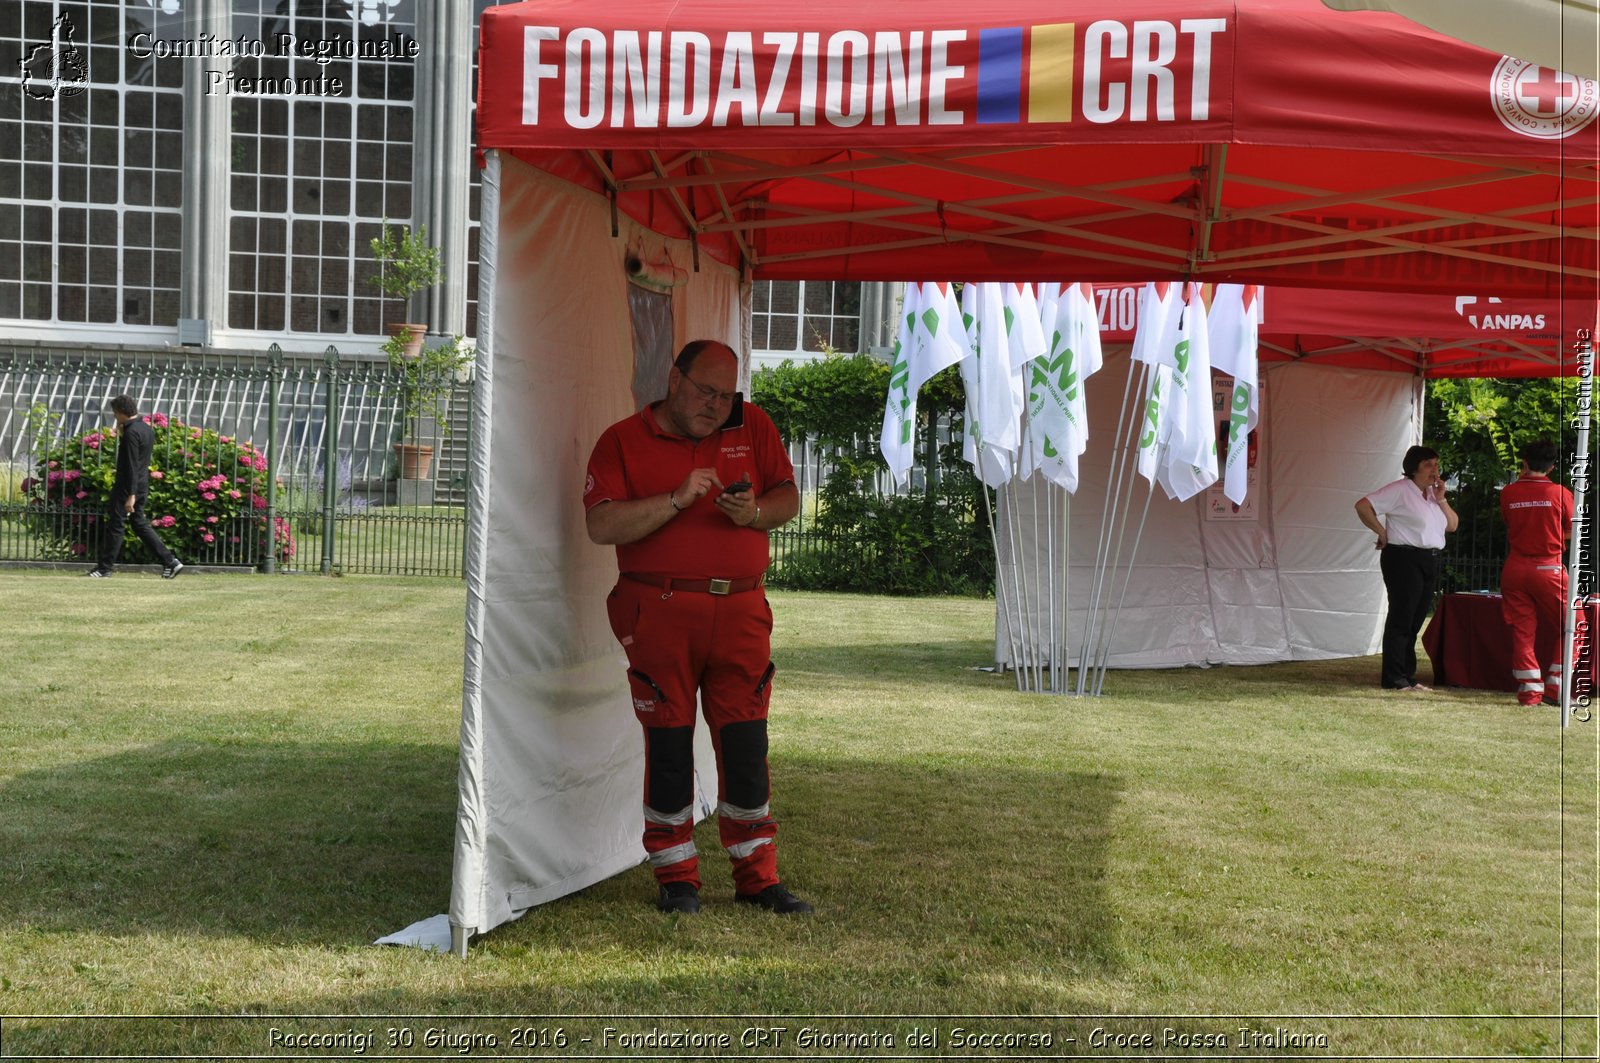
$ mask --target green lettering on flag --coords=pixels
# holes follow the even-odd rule
[[[1148,402],[1145,415],[1146,431],[1140,440],[1139,449],[1144,450],[1155,445],[1161,402],[1161,379],[1157,375],[1153,383],[1151,396]]]
[[[1241,437],[1248,419],[1249,402],[1250,398],[1248,385],[1238,384],[1234,388],[1229,436],[1230,442],[1235,442]]]
[[[1037,389],[1040,385],[1051,386],[1051,374],[1055,374],[1055,388],[1058,406],[1065,406],[1066,401],[1077,399],[1078,375],[1075,371],[1075,356],[1071,347],[1065,347],[1052,359],[1042,355],[1030,363],[1032,388]],[[1030,403],[1040,403],[1037,390],[1030,390]],[[1052,351],[1056,350],[1062,335],[1058,332],[1053,336]]]

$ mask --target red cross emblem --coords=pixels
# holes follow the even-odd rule
[[[1557,71],[1542,67],[1535,67],[1530,69],[1537,75],[1532,78],[1524,77],[1517,82],[1517,95],[1522,102],[1532,101],[1531,111],[1536,114],[1553,116],[1566,109],[1560,101],[1571,98],[1574,93],[1574,85],[1563,75]]]

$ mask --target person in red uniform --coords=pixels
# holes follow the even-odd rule
[[[1558,702],[1566,668],[1561,656],[1563,607],[1566,600],[1566,575],[1562,555],[1573,512],[1573,493],[1548,477],[1558,455],[1554,443],[1540,439],[1522,447],[1520,477],[1501,490],[1500,509],[1507,529],[1509,549],[1501,580],[1503,617],[1511,632],[1513,676],[1518,686],[1518,703],[1527,706]]]
[[[592,542],[616,545],[620,578],[606,601],[612,631],[626,652],[633,703],[645,740],[644,847],[659,884],[657,907],[666,912],[697,912],[701,882],[693,833],[694,770],[692,748],[697,693],[711,734],[719,774],[719,837],[732,862],[736,899],[782,914],[810,913],[811,906],[791,893],[778,877],[767,759],[767,716],[774,670],[770,657],[772,614],[762,587],[770,557],[768,532],[794,518],[800,505],[792,466],[771,418],[737,394],[738,358],[725,343],[700,339],[684,346],[669,373],[667,397],[606,429],[590,454],[584,498],[587,530]]]

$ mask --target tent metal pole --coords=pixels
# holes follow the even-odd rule
[[[1585,608],[1581,567],[1584,555],[1583,537],[1586,530],[1584,516],[1590,467],[1589,447],[1593,390],[1594,349],[1592,340],[1584,340],[1578,347],[1577,434],[1574,459],[1570,471],[1574,492],[1567,570],[1567,601],[1564,606],[1562,653],[1563,675],[1560,698],[1562,728],[1569,727],[1572,713],[1572,693],[1577,673],[1573,659],[1576,633],[1574,611]],[[1596,632],[1587,632],[1586,657],[1595,654]],[[1589,691],[1591,700],[1597,692]]]
[[[464,959],[468,956],[468,944],[475,928],[462,927],[451,924],[451,953],[459,958]]]
[[[1086,691],[1086,679],[1091,651],[1091,636],[1094,612],[1098,609],[1104,573],[1104,565],[1108,552],[1108,529],[1115,507],[1116,493],[1120,488],[1119,467],[1125,456],[1124,428],[1128,418],[1129,404],[1136,364],[1130,359],[1125,381],[1125,391],[1119,410],[1119,419],[1113,438],[1112,459],[1108,466],[1106,495],[1101,514],[1101,524],[1096,545],[1096,556],[1091,575],[1091,587],[1080,650],[1076,692],[1081,697]]]

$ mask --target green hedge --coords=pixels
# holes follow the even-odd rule
[[[918,595],[989,595],[993,587],[994,560],[987,515],[978,482],[961,458],[959,437],[938,449],[935,475],[921,494],[880,497],[874,481],[886,467],[878,448],[890,366],[868,356],[837,356],[798,365],[790,362],[758,372],[752,382],[752,400],[771,415],[786,441],[807,437],[826,454],[833,468],[818,492],[818,517],[801,530],[785,533],[785,548],[769,579],[776,585],[799,589]],[[918,441],[923,453],[934,416],[949,417],[959,430],[965,403],[959,373],[952,367],[928,382],[918,397]]]

